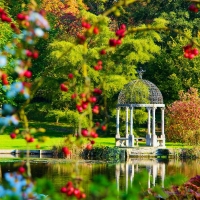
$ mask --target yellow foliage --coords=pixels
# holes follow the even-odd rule
[[[63,0],[65,1],[57,0],[43,0],[42,7],[46,12],[51,12],[55,14],[59,17],[67,13],[71,13],[75,15],[79,14],[80,9],[87,9],[87,7],[83,2],[82,0]]]

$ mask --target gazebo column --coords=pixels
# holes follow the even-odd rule
[[[115,173],[116,177],[117,191],[119,191],[120,185],[120,165],[122,164],[116,164],[116,168]]]
[[[120,107],[117,107],[116,121],[116,134],[115,138],[116,142],[116,146],[120,146],[120,140],[116,140],[119,138],[120,138],[119,127],[119,119],[120,111]]]
[[[151,166],[146,166],[148,173],[148,189],[151,188],[151,181],[150,183],[151,179]]]
[[[126,138],[129,138],[128,127],[129,124],[128,117],[129,112],[128,114],[129,108],[130,107],[126,107]],[[130,141],[126,140],[126,146],[129,146],[129,142]]]
[[[128,192],[128,188],[129,176],[129,165],[126,161],[125,168],[126,166],[126,171],[125,169],[126,173],[126,192]]]
[[[165,107],[161,108],[161,138],[163,139],[162,144],[163,147],[165,147],[165,139],[164,126],[164,112],[165,108],[163,108]]]
[[[162,188],[164,188],[165,172],[166,171],[165,168],[165,163],[161,163],[161,178],[162,184]]]
[[[152,185],[155,186],[156,179],[158,174],[158,164],[153,164],[152,169]]]
[[[146,144],[147,146],[151,146],[151,108],[149,107],[147,108],[148,112],[148,132],[146,136]]]
[[[158,146],[157,138],[155,128],[155,115],[156,107],[153,106],[152,111],[152,129],[151,142],[151,146],[156,147]]]
[[[129,143],[129,147],[133,147],[134,146],[134,142],[133,127],[133,107],[130,107],[130,130],[129,141],[128,139]]]

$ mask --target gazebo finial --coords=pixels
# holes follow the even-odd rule
[[[139,78],[142,79],[142,77],[143,73],[147,70],[143,70],[140,66],[140,70],[137,70],[138,74],[139,74]]]

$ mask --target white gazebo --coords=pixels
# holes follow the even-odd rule
[[[140,78],[132,81],[126,85],[124,87],[121,91],[118,97],[117,111],[116,118],[116,146],[134,147],[136,141],[138,141],[138,138],[135,138],[133,134],[133,112],[135,108],[140,107],[145,107],[148,112],[148,131],[146,135],[146,146],[157,147],[165,147],[164,119],[164,114],[165,104],[163,104],[163,98],[161,93],[157,86],[151,82],[147,80],[142,79],[142,73],[144,72],[143,70],[139,72]],[[120,137],[120,110],[125,108],[126,116],[125,124],[126,128],[125,133],[125,137]],[[156,134],[155,122],[156,121],[155,116],[156,110],[157,108],[161,109],[161,135],[159,138]]]

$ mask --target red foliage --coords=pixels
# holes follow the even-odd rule
[[[168,106],[166,111],[167,117],[166,130],[168,139],[172,140],[171,141],[191,143],[194,142],[194,141],[192,141],[194,134],[198,134],[198,132],[200,129],[200,99],[198,95],[198,90],[194,88],[190,88],[185,94],[182,90],[179,94],[180,100],[176,101],[169,106]],[[196,141],[197,137],[196,139],[194,137],[195,142]]]

